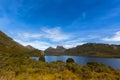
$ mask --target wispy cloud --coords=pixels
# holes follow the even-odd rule
[[[24,41],[28,41],[32,39],[40,39],[43,35],[38,33],[34,34],[36,33],[30,33],[25,32],[21,33],[17,33],[16,35],[16,39],[17,38]]]
[[[66,34],[62,32],[60,27],[55,27],[57,28],[48,29],[50,28],[44,28],[42,29],[44,37],[50,39],[52,41],[53,41],[57,42],[66,40],[70,39],[71,36],[68,34]]]
[[[87,42],[84,42],[84,39],[82,38],[76,38],[78,39],[69,40],[65,42],[63,42],[64,47],[66,48],[70,48],[74,47],[78,45],[81,45]]]
[[[42,28],[40,32],[38,33],[26,33],[28,32],[17,33],[17,36],[16,37],[21,39],[24,40],[37,39],[42,39],[40,38],[44,39],[42,38],[47,39],[51,40],[49,41],[57,42],[66,40],[70,39],[71,35],[66,33],[62,32],[60,27],[57,27],[53,28]]]
[[[114,36],[110,37],[103,38],[102,40],[107,41],[120,42],[120,31],[119,31],[117,32],[116,32]]]
[[[44,50],[50,46],[55,47],[55,45],[51,44],[48,42],[38,40],[30,41],[24,41],[16,39],[14,40],[20,43],[25,46],[28,45],[30,45],[38,49]]]

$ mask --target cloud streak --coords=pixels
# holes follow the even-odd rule
[[[26,33],[22,32],[24,33],[17,33],[17,38],[19,38],[23,40],[37,39],[42,39],[40,38],[44,39],[42,38],[47,39],[48,39],[53,42],[57,42],[67,40],[71,38],[71,36],[72,35],[68,34],[62,32],[60,27],[56,27],[54,28],[42,28],[40,32],[41,33],[30,33],[24,32]]]
[[[103,38],[102,40],[105,41],[109,41],[116,42],[120,42],[120,31],[119,31],[117,32],[116,32],[114,36],[110,37]]]
[[[45,49],[49,46],[55,47],[56,46],[47,42],[38,40],[30,41],[24,41],[16,39],[14,40],[20,43],[25,46],[30,45],[38,49],[44,50]]]
[[[24,41],[28,41],[32,39],[39,39],[44,35],[37,33],[38,34],[30,33],[24,32],[26,33],[17,33],[16,38],[18,38]]]
[[[63,33],[60,28],[61,27],[57,27],[55,28],[50,29],[46,28],[42,29],[43,33],[43,36],[46,38],[50,39],[52,41],[57,42],[66,40],[70,39],[71,36],[68,34]]]

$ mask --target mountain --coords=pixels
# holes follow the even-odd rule
[[[57,46],[56,49],[56,51],[60,52],[64,52],[66,49],[62,46]]]
[[[0,32],[0,54],[3,54],[11,56],[24,56],[22,55],[27,56],[40,56],[41,55],[41,51],[37,49],[34,48],[34,49],[31,47],[30,46],[26,47],[22,45],[15,41],[11,38],[1,31]]]
[[[88,44],[79,45],[73,48],[67,49],[64,53],[64,54],[75,55],[90,56],[106,57],[120,57],[120,45],[112,45],[100,43],[86,43]]]
[[[57,55],[70,55],[85,56],[89,56],[104,57],[120,57],[120,45],[114,45],[99,43],[85,43],[87,44],[79,45],[78,46],[68,49],[64,49],[63,51],[59,51],[58,49],[59,54],[58,52]],[[51,49],[47,48],[49,49],[45,50],[46,55],[54,55],[57,51],[57,49]]]
[[[58,55],[63,54],[66,49],[62,46],[57,46],[56,48],[52,48],[52,47],[47,48],[44,52],[47,54],[45,55]]]

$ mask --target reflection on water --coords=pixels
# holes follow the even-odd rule
[[[99,62],[103,63],[108,66],[112,66],[112,67],[120,69],[120,58],[102,58],[92,57],[78,56],[45,56],[45,61],[47,62],[51,62],[59,60],[66,62],[67,59],[70,58],[74,59],[74,61],[78,64],[84,65],[88,62]],[[39,60],[39,57],[30,57],[37,60]]]

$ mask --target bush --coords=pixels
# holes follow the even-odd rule
[[[98,73],[103,72],[109,72],[111,70],[103,64],[102,63],[94,62],[88,62],[86,66],[88,66],[92,72],[93,71],[98,72]]]
[[[68,63],[74,63],[75,61],[73,60],[75,59],[69,58],[65,61]]]

